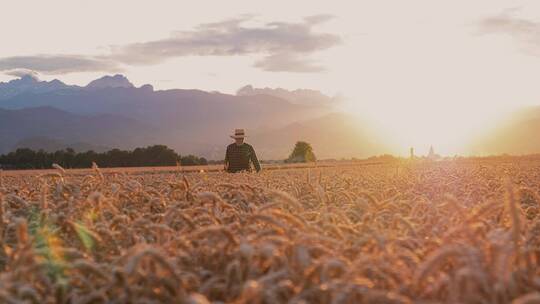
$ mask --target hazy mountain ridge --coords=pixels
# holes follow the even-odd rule
[[[324,116],[306,121],[294,123],[284,127],[255,133],[249,140],[254,146],[258,147],[261,155],[271,158],[283,159],[287,157],[291,151],[296,141],[302,140],[311,143],[318,158],[341,158],[364,157],[381,154],[388,153],[390,146],[383,142],[382,135],[375,130],[370,123],[358,117],[342,113],[331,113]]]
[[[521,155],[539,153],[540,151],[540,107],[527,107],[510,114],[506,120],[496,125],[488,132],[477,138],[470,144],[471,148],[472,154],[490,155],[501,154]]]
[[[64,150],[68,148],[72,149],[76,152],[83,152],[91,150],[95,152],[103,152],[111,150],[113,148],[109,147],[85,142],[68,142],[66,143],[56,139],[48,137],[41,136],[32,137],[26,138],[16,143],[13,149],[26,148],[36,151],[42,150],[46,152],[54,152],[60,150]]]
[[[243,121],[249,125],[255,123],[257,127],[267,125],[284,125],[298,119],[307,119],[322,115],[328,112],[328,107],[295,105],[283,99],[269,95],[247,96],[238,96],[219,93],[211,93],[199,90],[189,90],[179,89],[156,91],[148,84],[139,88],[131,87],[115,87],[113,82],[111,86],[88,89],[81,87],[69,87],[73,89],[68,91],[63,89],[47,91],[39,94],[29,91],[22,92],[15,96],[0,101],[0,108],[11,109],[19,109],[42,106],[51,106],[66,111],[82,115],[107,113],[120,115],[169,127],[178,127],[178,122],[187,122],[179,126],[183,128],[189,127],[187,123],[209,118],[224,121],[236,120],[241,117]],[[100,81],[106,78],[102,78],[95,81]]]
[[[42,81],[34,75],[27,74],[7,82],[0,82],[0,100],[9,99],[24,94],[38,94],[63,91],[68,90],[74,91],[103,89],[114,88],[136,88],[124,75],[118,74],[111,76],[107,75],[92,81],[85,86],[72,85],[68,85],[58,79],[54,79],[50,81]],[[143,85],[140,89],[147,90],[153,90],[152,86],[148,85]]]
[[[339,97],[336,96],[332,97],[328,96],[317,90],[305,89],[288,90],[281,88],[255,88],[251,85],[246,85],[238,90],[236,94],[238,96],[246,96],[267,95],[277,97],[288,101],[294,104],[313,105],[323,105],[330,106],[335,104],[339,101]]]
[[[81,87],[67,85],[60,81],[56,79],[49,81],[39,81],[35,76],[29,75],[25,75],[20,78],[12,80],[8,82],[0,82],[0,100],[5,100],[17,96],[21,94],[38,94],[61,90],[74,89],[80,88]]]
[[[78,115],[60,110],[52,107],[37,107],[20,110],[6,110],[0,109],[0,152],[7,152],[15,148],[23,141],[37,137],[46,137],[62,143],[70,143],[85,142],[94,145],[100,145],[123,148],[132,148],[152,141],[154,128],[132,119],[116,115],[105,114],[88,116]]]
[[[113,76],[107,75],[92,81],[85,87],[91,89],[116,88],[132,88],[136,87],[123,75],[117,74]]]

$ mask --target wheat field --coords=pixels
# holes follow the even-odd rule
[[[85,172],[65,170],[59,166],[55,171],[0,175],[0,303],[370,303],[540,303],[540,162],[449,162],[407,163],[366,166],[342,166],[319,168],[295,168],[264,171],[260,174],[228,174],[220,172],[110,172],[96,168]]]

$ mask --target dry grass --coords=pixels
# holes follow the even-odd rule
[[[3,174],[0,178],[0,297],[1,303],[301,303],[510,303],[540,303],[540,164],[489,163],[485,164],[448,162],[429,164],[403,164],[397,171],[395,166],[346,167],[265,171],[261,175],[212,173],[120,172],[101,171],[71,172],[58,168],[54,172],[23,174]]]

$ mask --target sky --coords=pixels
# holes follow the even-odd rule
[[[345,100],[342,109],[375,120],[404,146],[413,145],[426,150],[431,143],[447,154],[459,152],[458,144],[512,107],[540,104],[540,91],[537,84],[540,72],[540,5],[537,1],[507,1],[491,0],[457,1],[414,0],[404,1],[310,1],[306,0],[286,1],[205,1],[123,1],[34,0],[4,2],[0,22],[0,82],[30,71],[46,81],[57,78],[67,83],[83,85],[105,74],[123,73],[137,86],[150,83],[157,89],[192,88],[230,93],[247,84],[257,87],[307,88],[319,90],[328,95],[341,94]]]

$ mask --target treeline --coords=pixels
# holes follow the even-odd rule
[[[52,164],[56,163],[65,168],[88,168],[92,166],[93,161],[100,167],[134,167],[157,166],[175,166],[179,164],[183,166],[202,165],[207,165],[208,161],[202,157],[198,157],[193,155],[181,156],[171,149],[163,145],[155,145],[142,148],[137,148],[132,151],[126,151],[115,149],[101,153],[90,151],[77,153],[71,148],[54,152],[47,152],[42,150],[36,151],[26,148],[21,148],[7,154],[0,155],[0,168],[7,169],[40,169],[51,168]]]

